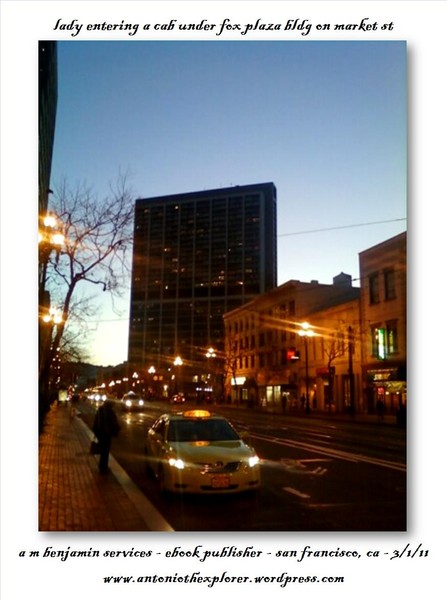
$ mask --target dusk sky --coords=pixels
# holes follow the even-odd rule
[[[332,284],[332,278],[341,272],[350,274],[358,286],[358,253],[406,230],[407,109],[406,42],[221,41],[217,42],[120,41],[116,42],[63,41],[58,43],[59,96],[52,174],[52,187],[65,177],[70,187],[84,181],[102,197],[121,171],[130,172],[130,187],[138,198],[273,181],[278,192],[278,285],[292,279]],[[98,322],[92,322],[92,361],[96,364],[117,364],[127,359],[129,293],[121,303],[122,315],[114,315],[107,300]]]
[[[408,217],[408,435],[409,531],[392,533],[300,532],[297,543],[323,549],[357,550],[362,554],[361,560],[317,559],[302,565],[313,573],[345,576],[344,584],[330,587],[332,600],[358,597],[373,600],[397,588],[408,596],[426,594],[428,580],[442,590],[445,548],[442,524],[445,518],[444,483],[439,464],[447,419],[441,376],[445,369],[442,327],[445,299],[442,269],[445,247],[444,199],[446,195],[445,140],[447,136],[447,89],[445,77],[447,2],[421,0],[386,2],[267,0],[261,1],[141,0],[88,2],[24,0],[0,2],[1,153],[0,251],[2,356],[1,397],[1,474],[2,598],[25,598],[40,591],[48,598],[78,598],[104,594],[103,574],[139,575],[138,559],[105,558],[64,562],[42,557],[48,542],[37,528],[38,492],[37,379],[38,357],[37,273],[38,257],[38,40],[59,41],[59,93],[51,188],[64,177],[72,188],[83,181],[103,197],[121,169],[131,173],[130,183],[137,198],[272,181],[278,190],[278,284],[294,279],[329,283],[340,271],[351,274],[357,286],[359,253],[406,230]],[[132,38],[124,31],[86,31],[87,23],[170,23],[198,23],[204,18],[219,25],[226,17],[237,23],[285,23],[290,19],[307,19],[314,25],[308,36],[295,31],[256,31],[244,37],[236,31],[217,38],[212,31],[140,31]],[[107,300],[97,322],[91,322],[91,363],[115,365],[127,359],[129,292],[116,316]],[[150,537],[151,567],[155,573],[184,572],[184,559],[166,561],[164,551],[177,543],[170,535]],[[129,531],[118,536],[82,535],[83,545],[105,550],[137,548],[142,540]],[[264,562],[211,560],[204,565],[206,573],[258,574]],[[289,538],[280,532],[245,534],[236,543],[274,552]],[[385,30],[335,30],[335,24],[357,25],[364,19],[394,26]],[[68,24],[76,19],[85,26],[76,38],[67,30],[54,30],[59,19]],[[233,543],[234,532],[214,532],[213,548]],[[178,540],[185,549],[207,541],[194,531]],[[56,550],[74,546],[72,535],[59,532]],[[325,598],[328,586],[312,586],[312,598]],[[292,563],[286,558],[273,574],[291,571]],[[17,452],[18,411],[24,448]],[[106,590],[111,599],[123,595],[116,584]],[[422,546],[428,558],[405,557]],[[201,594],[194,586],[181,592],[188,598]],[[147,595],[147,588],[133,588],[136,597]],[[370,550],[380,551],[380,558],[365,558]],[[215,587],[222,597],[234,588]],[[318,24],[328,23],[332,29],[318,31]],[[285,595],[296,594],[291,585]],[[291,457],[286,446],[282,457]]]

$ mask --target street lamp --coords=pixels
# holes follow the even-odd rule
[[[355,384],[353,366],[354,340],[352,326],[348,326],[348,368],[349,378],[350,400],[350,409],[351,415],[355,415],[356,410],[355,401]]]
[[[56,325],[61,323],[63,320],[62,316],[52,307],[51,306],[48,313],[47,313],[42,316],[42,320],[46,323],[52,323]]]
[[[132,383],[132,388],[137,388],[135,389],[139,390],[139,387],[140,381],[138,372],[135,371],[132,375],[133,382]]]
[[[47,268],[52,251],[56,251],[56,260],[58,260],[61,250],[65,240],[63,235],[58,230],[58,224],[56,218],[49,213],[46,216],[40,215],[39,220],[39,234],[38,239],[39,243],[38,262],[38,285],[39,319],[38,325],[39,343],[39,417],[43,417],[48,409],[50,400],[50,388],[49,379],[54,356],[52,346],[48,346],[49,337],[52,333],[53,325],[59,325],[53,319],[53,315],[44,315],[43,313],[49,310],[50,302],[50,294],[46,290]],[[51,323],[51,332],[47,331]]]
[[[208,359],[217,357],[216,356],[216,352],[211,346],[207,351],[206,356]]]
[[[183,362],[180,356],[177,356],[174,361],[173,363],[176,368],[178,373],[178,377],[175,377],[175,392],[177,393],[180,391],[178,385],[179,387],[178,381],[180,378],[180,368],[183,364]]]
[[[309,380],[308,357],[308,338],[314,336],[315,332],[311,329],[311,325],[306,322],[300,324],[301,328],[297,331],[299,336],[304,337],[305,347],[305,372],[306,394],[306,402],[305,409],[307,414],[310,413],[309,394]]]
[[[156,396],[156,391],[154,391],[155,385],[155,381],[157,380],[156,373],[156,369],[152,364],[147,370],[147,371],[151,378],[148,393],[150,397]]]
[[[207,379],[209,378],[211,379],[210,383],[211,393],[214,394],[214,385],[213,369],[211,366],[211,359],[217,358],[216,357],[216,352],[213,347],[209,347],[206,353],[206,356],[208,360],[208,369],[209,373]]]
[[[39,377],[44,374],[46,379],[49,378],[55,354],[53,345],[55,337],[54,332],[54,328],[57,328],[63,321],[63,315],[51,306],[44,314],[40,313],[39,328]]]
[[[58,229],[58,223],[55,217],[50,213],[41,218],[41,225],[39,229],[39,234],[38,238],[39,244],[39,254],[40,274],[39,291],[41,292],[45,289],[47,265],[52,251],[55,250],[58,256],[65,241],[64,235]]]

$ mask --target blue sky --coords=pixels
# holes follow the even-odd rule
[[[294,279],[331,283],[333,277],[342,271],[358,278],[358,253],[406,229],[407,109],[406,46],[404,42],[223,41],[201,42],[134,41],[104,42],[68,41],[59,43],[59,94],[52,176],[53,187],[64,177],[72,186],[85,181],[103,196],[120,171],[130,171],[130,183],[136,197],[148,197],[245,184],[274,181],[278,192],[278,284]],[[128,294],[123,300],[121,317],[114,316],[107,301],[92,338],[93,363],[115,364],[127,358]],[[118,341],[111,349],[110,338]]]

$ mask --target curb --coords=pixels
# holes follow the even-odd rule
[[[175,531],[154,506],[135,484],[126,472],[111,454],[109,456],[109,468],[111,473],[118,482],[139,514],[151,531],[158,531],[171,532]],[[94,434],[85,422],[79,417],[78,421],[82,426],[87,434],[89,441],[95,438]]]

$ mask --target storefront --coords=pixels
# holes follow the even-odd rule
[[[366,383],[365,393],[368,412],[373,413],[379,409],[389,413],[394,413],[401,409],[406,407],[407,401],[407,393],[406,370],[405,365],[400,365],[385,367],[381,365],[364,367],[364,380]]]

